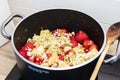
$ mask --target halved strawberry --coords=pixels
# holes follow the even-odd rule
[[[27,51],[32,51],[34,47],[35,47],[33,43],[29,42],[27,42],[19,51],[20,54],[27,59],[29,59],[29,56],[27,55]]]
[[[64,59],[64,55],[60,54],[58,54],[58,58],[63,61]]]
[[[73,50],[67,50],[65,53],[65,55],[69,55],[72,51]]]
[[[25,47],[25,50],[30,51],[34,48],[35,48],[34,44],[31,42],[27,42],[24,47]]]
[[[89,49],[88,48],[84,48],[84,52],[87,53],[89,52]]]
[[[44,60],[45,59],[40,56],[35,56],[34,58],[34,62],[42,63]]]
[[[78,42],[76,40],[74,36],[70,36],[70,41],[73,47],[74,47],[78,46]]]
[[[51,53],[47,53],[46,55],[48,60],[52,55]]]
[[[52,34],[55,36],[59,36],[61,34],[69,32],[66,30],[68,29],[63,28],[61,29],[57,29],[52,31]]]
[[[98,50],[98,46],[95,44],[94,44],[89,47],[89,51],[90,51],[95,48],[96,49]]]
[[[27,50],[26,52],[25,47],[22,47],[21,51],[20,49],[19,52],[23,57],[27,59],[28,58],[27,54]]]
[[[59,32],[58,31],[57,29],[53,30],[52,33],[53,35]]]
[[[61,33],[67,33],[68,32],[67,29],[63,28],[62,29],[58,29],[58,32]]]
[[[34,62],[35,58],[34,60],[35,57],[34,56],[30,56],[28,60],[32,62]]]
[[[82,43],[84,40],[88,38],[88,36],[84,31],[80,30],[77,34],[76,32],[75,38],[78,42]]]
[[[85,48],[89,48],[90,46],[94,44],[94,41],[90,39],[87,39],[83,41],[83,45]]]

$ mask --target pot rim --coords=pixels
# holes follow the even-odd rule
[[[71,70],[72,69],[78,68],[84,66],[95,60],[96,58],[98,58],[99,56],[102,52],[106,44],[106,34],[105,31],[102,26],[100,25],[100,22],[94,19],[93,17],[94,20],[99,24],[103,32],[103,35],[104,35],[104,40],[101,49],[98,51],[97,55],[93,57],[94,57],[87,61],[78,65],[72,66],[71,67],[64,67],[64,68],[53,68],[53,67],[44,67],[44,66],[39,65],[29,61],[29,60],[26,59],[19,53],[14,44],[14,34],[16,30],[18,25],[20,25],[20,23],[22,23],[27,18],[39,12],[36,12],[23,18],[16,26],[15,29],[13,30],[12,37],[11,37],[12,46],[14,51],[15,51],[15,54],[20,57],[22,60],[25,61],[27,64],[30,64],[30,65],[37,67],[37,68],[46,69],[46,70],[57,70],[60,71],[60,70]],[[81,11],[73,10],[73,9],[63,9],[63,10],[73,10],[74,11],[80,12]],[[47,10],[56,10],[56,9],[47,9],[47,10],[43,10],[43,11],[47,11]],[[83,13],[87,15],[86,13]],[[92,17],[90,16],[92,18]],[[40,12],[40,11],[39,11]],[[82,13],[82,12],[81,12]],[[89,15],[88,15],[89,16]]]

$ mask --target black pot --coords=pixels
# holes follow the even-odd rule
[[[22,20],[17,26],[12,35],[12,37],[8,35],[9,36],[5,36],[6,32],[2,33],[4,36],[10,39],[11,37],[12,41],[12,45],[16,56],[17,64],[20,70],[24,80],[89,80],[90,77],[92,73],[98,58],[102,51],[105,45],[106,39],[105,33],[103,29],[96,20],[95,20],[91,17],[81,12],[72,10],[64,9],[50,9],[52,10],[47,10],[38,12],[27,17]],[[72,31],[79,32],[77,31],[81,30],[85,31],[92,40],[94,40],[95,44],[97,44],[99,48],[99,52],[98,53],[95,57],[84,63],[79,65],[68,68],[45,68],[29,61],[22,57],[18,51],[25,43],[27,40],[27,39],[31,37],[35,34],[39,34],[40,30],[43,29],[48,29],[52,31],[53,30],[58,28],[65,28],[69,31],[71,32]],[[23,17],[19,15],[18,15],[14,15],[14,17]]]

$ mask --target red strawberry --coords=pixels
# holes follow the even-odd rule
[[[52,34],[56,36],[58,36],[64,33],[65,33],[69,32],[64,28],[60,29],[57,29],[52,31]]]
[[[60,29],[58,29],[58,32],[61,33],[67,33],[68,31],[64,28]]]
[[[62,46],[60,46],[59,49],[63,50],[65,48]]]
[[[34,62],[42,63],[44,60],[45,59],[40,56],[35,56],[34,58]]]
[[[98,46],[95,44],[94,44],[89,47],[89,51],[90,51],[95,48],[98,50]]]
[[[58,58],[63,61],[64,60],[64,56],[62,54],[58,54]]]
[[[88,53],[89,51],[88,47],[87,49],[86,47],[84,50],[85,53]]]
[[[46,55],[48,60],[52,55],[51,53],[47,53]]]
[[[27,42],[19,51],[20,54],[27,59],[29,59],[29,56],[27,55],[27,51],[33,51],[31,50],[35,47],[33,43],[29,42]]]
[[[32,62],[34,62],[34,58],[36,58],[34,56],[30,56],[28,60]]]
[[[29,51],[27,50],[31,51],[34,47],[35,48],[34,44],[31,42],[27,42],[24,47],[25,47],[25,50]]]
[[[55,30],[53,30],[52,33],[54,35],[59,32],[58,31],[57,29]]]
[[[28,59],[29,57],[27,54],[28,48],[27,50],[25,46],[23,46],[19,51],[19,52],[24,58]]]
[[[88,36],[85,32],[80,30],[77,34],[76,32],[75,38],[78,42],[82,43],[84,40],[88,38]]]
[[[65,52],[65,55],[69,55],[72,51],[73,50],[69,50]]]
[[[94,44],[93,40],[87,39],[85,41],[84,39],[83,45],[85,48],[89,48],[90,46]]]
[[[19,53],[25,58],[28,58],[27,53],[27,52],[24,47],[20,50],[19,49]]]
[[[78,43],[73,35],[72,37],[71,35],[70,40],[70,41],[73,47],[78,46]]]

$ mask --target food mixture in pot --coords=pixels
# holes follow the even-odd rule
[[[28,39],[26,43],[19,51],[22,56],[28,60],[39,65],[49,67],[61,68],[62,67],[68,67],[76,65],[78,65],[85,62],[89,60],[93,57],[98,53],[98,48],[94,41],[90,39],[90,38],[84,31],[80,30],[77,33],[73,32],[68,32],[67,29],[61,28],[63,29],[57,29],[52,31],[45,29],[47,30],[41,30],[39,35],[34,34],[34,36],[33,37]]]

